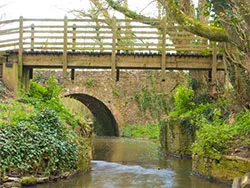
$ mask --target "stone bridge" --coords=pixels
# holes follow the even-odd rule
[[[150,97],[143,101],[140,107],[134,93],[152,86],[152,77],[154,81],[153,96],[164,96],[175,87],[179,81],[175,76],[179,74],[168,70],[210,71],[211,82],[216,83],[217,79],[217,72],[224,69],[222,54],[219,54],[220,45],[211,45],[212,42],[182,30],[175,24],[171,26],[160,19],[161,27],[138,23],[137,21],[112,18],[112,25],[107,25],[104,20],[78,19],[68,19],[65,15],[65,19],[33,19],[20,17],[19,19],[1,21],[0,36],[0,76],[7,87],[15,92],[15,96],[20,96],[23,90],[29,90],[29,80],[34,78],[33,72],[37,69],[61,69],[65,86],[69,89],[62,95],[72,97],[84,103],[90,110],[99,122],[103,124],[104,135],[119,135],[119,127],[131,124],[155,121],[156,117],[152,117],[149,112],[156,106],[151,102],[149,109],[145,109],[145,103]],[[96,69],[95,74],[91,75],[86,69]],[[67,73],[71,69],[71,76]],[[137,70],[135,73],[128,70]],[[143,109],[143,114],[139,112]],[[101,70],[105,69],[106,73]]]
[[[167,72],[166,75],[167,81],[163,82],[161,80],[161,76],[159,71],[120,71],[120,80],[114,84],[111,77],[111,71],[104,70],[102,71],[92,71],[88,70],[86,71],[76,71],[76,80],[72,81],[73,80],[64,81],[64,87],[67,88],[63,91],[62,96],[74,98],[82,103],[90,110],[99,126],[99,134],[107,136],[119,136],[121,133],[121,128],[133,124],[144,124],[157,121],[157,117],[150,114],[148,109],[144,112],[138,108],[138,103],[136,102],[135,91],[141,91],[146,88],[155,88],[155,94],[163,94],[165,96],[173,90],[178,84],[186,82],[184,74],[177,72]],[[63,82],[62,71],[43,71],[39,70],[34,72],[34,79],[41,78],[47,79],[50,75],[54,75],[61,82]],[[164,112],[162,111],[160,115],[163,116]]]

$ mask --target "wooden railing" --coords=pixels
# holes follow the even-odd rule
[[[21,19],[1,21],[0,24],[0,51],[10,50],[27,51],[63,51],[64,53],[70,51],[112,52],[114,53],[119,52],[129,53],[136,52],[148,52],[164,54],[169,53],[186,53],[191,54],[196,53],[203,54],[203,53],[207,54],[211,53],[211,48],[209,42],[207,40],[184,31],[178,26],[171,26],[161,20],[158,25],[162,27],[152,26],[148,20],[148,24],[144,24],[131,20],[125,20],[113,18],[110,23],[103,19],[94,20],[88,19],[69,19],[66,17],[63,19],[28,19],[20,17]]]

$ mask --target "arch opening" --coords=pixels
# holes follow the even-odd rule
[[[91,112],[95,118],[96,122],[93,125],[93,129],[95,134],[97,134],[97,136],[119,136],[119,132],[118,125],[112,113],[104,103],[96,98],[86,94],[79,93],[75,94],[71,94],[65,95],[65,97],[69,97],[79,101],[87,107]]]

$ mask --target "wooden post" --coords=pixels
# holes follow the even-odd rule
[[[30,68],[30,70],[29,79],[33,79],[33,68]]]
[[[67,75],[67,51],[68,50],[67,45],[67,40],[68,20],[67,16],[65,16],[64,19],[64,39],[63,54],[63,78],[65,82]]]
[[[217,75],[216,77],[217,69],[217,51],[216,44],[214,44],[212,54],[212,83],[216,83],[217,81]]]
[[[114,16],[112,19],[112,35],[113,33],[112,38],[112,47],[111,62],[111,72],[113,81],[115,82],[116,78],[116,46],[117,34],[116,19]]]
[[[72,39],[72,51],[75,52],[76,48],[76,24],[73,24],[73,29],[72,36],[73,34]]]
[[[35,37],[34,31],[35,27],[33,23],[31,26],[31,51],[34,51],[34,35]]]
[[[217,100],[218,98],[217,82],[217,74],[216,76],[217,72],[217,51],[216,44],[215,42],[213,46],[212,57],[213,55],[212,60],[212,66],[211,77],[212,85],[211,90],[212,90],[211,92],[213,99]]]
[[[72,39],[72,51],[75,52],[76,48],[76,24],[73,24],[73,29],[72,36],[73,34]],[[75,69],[71,69],[71,80],[75,80]]]
[[[117,47],[118,51],[117,49],[117,54],[121,53],[120,52],[119,45],[120,45],[121,35],[121,26],[122,25],[118,24],[117,29],[118,32],[116,33],[117,41]],[[120,79],[120,70],[121,69],[117,68],[116,73],[116,81],[117,83]]]
[[[23,70],[23,17],[21,16],[19,20],[19,41],[18,58],[18,80],[17,84],[18,83],[17,87],[18,87],[15,94],[18,96],[21,94],[21,90],[23,83],[22,84]]]
[[[162,22],[162,50],[161,55],[162,53],[161,64],[161,80],[164,81],[165,81],[165,77],[166,65],[166,18],[164,18]]]
[[[72,81],[75,80],[75,69],[71,69],[71,79]]]

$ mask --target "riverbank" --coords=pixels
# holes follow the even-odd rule
[[[92,152],[91,147],[91,127],[87,121],[72,113],[63,106],[60,100],[59,95],[61,89],[57,84],[56,79],[50,78],[46,83],[45,87],[32,81],[30,91],[17,100],[0,100],[0,157],[1,171],[0,176],[2,187],[28,185],[46,182],[57,179],[64,178],[68,178],[80,173],[84,173],[90,169],[91,165]]]
[[[162,147],[165,149],[166,153],[176,156],[183,157],[193,157],[193,165],[192,169],[193,173],[210,180],[214,180],[226,183],[232,185],[234,178],[241,177],[250,171],[250,165],[249,161],[250,157],[250,141],[249,137],[250,131],[250,111],[247,109],[239,109],[239,105],[234,101],[227,99],[221,98],[217,100],[210,100],[206,99],[206,95],[196,95],[192,89],[182,86],[176,90],[174,97],[174,109],[165,120],[165,122],[161,128],[160,138]]]

